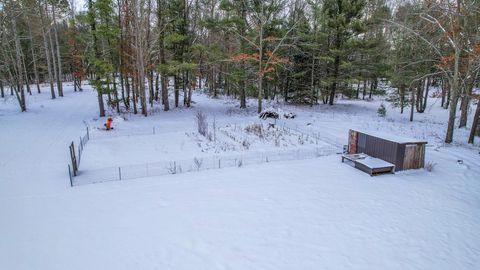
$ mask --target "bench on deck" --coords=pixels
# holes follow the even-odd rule
[[[395,165],[378,158],[371,157],[365,154],[361,153],[362,154],[346,154],[342,155],[342,162],[348,161],[356,168],[367,173],[371,176],[387,173],[395,173]]]

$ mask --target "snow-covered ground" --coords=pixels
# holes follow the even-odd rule
[[[28,113],[19,113],[14,99],[0,100],[0,269],[480,269],[480,157],[478,147],[465,144],[468,129],[455,130],[455,144],[447,146],[442,143],[447,114],[434,98],[425,114],[416,114],[414,123],[408,122],[408,113],[402,115],[387,105],[387,118],[378,117],[376,111],[382,101],[358,101],[340,100],[336,106],[294,107],[272,103],[268,105],[298,115],[295,119],[281,119],[276,126],[288,128],[288,132],[267,134],[262,138],[244,128],[261,123],[268,129],[268,121],[258,120],[253,105],[246,112],[237,108],[237,102],[226,98],[211,99],[197,93],[193,109],[158,110],[151,116],[115,115],[114,130],[107,132],[94,129],[103,126],[104,119],[97,119],[96,95],[91,89],[75,93],[67,86],[65,97],[50,101],[47,87],[42,94],[28,97]],[[245,166],[70,187],[67,171],[69,143],[85,133],[85,123],[91,127],[91,139],[84,149],[80,169],[85,171],[124,165],[215,156],[249,155],[322,146],[342,147],[346,143],[348,128],[354,128],[428,140],[427,162],[436,164],[433,171],[417,170],[373,177],[344,164],[336,153],[312,159],[271,162]],[[204,111],[217,129],[214,143],[196,133],[195,112]],[[298,134],[316,134],[315,140]]]

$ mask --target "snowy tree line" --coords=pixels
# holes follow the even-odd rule
[[[22,111],[27,110],[25,99],[29,96],[41,92],[40,83],[49,84],[51,98],[63,97],[63,81],[73,81],[75,91],[82,91],[82,81],[88,79],[97,92],[100,116],[105,116],[105,105],[117,111],[129,111],[147,116],[149,107],[159,104],[167,112],[171,107],[190,106],[193,89],[206,89],[212,96],[227,95],[238,98],[240,108],[246,108],[248,97],[257,98],[259,113],[264,99],[277,99],[292,103],[305,103],[312,106],[319,103],[334,105],[338,95],[359,99],[381,94],[379,82],[388,82],[398,90],[388,99],[402,110],[409,107],[411,121],[415,112],[423,113],[428,105],[429,89],[436,85],[440,90],[441,106],[449,111],[445,142],[452,143],[454,126],[466,127],[469,108],[478,97],[474,90],[478,83],[480,45],[479,41],[480,3],[474,0],[426,0],[422,1],[346,0],[85,0],[85,6],[76,8],[74,0],[1,0],[0,5],[0,84],[1,96],[14,95]],[[478,104],[469,142],[473,143],[480,113]],[[168,98],[173,94],[173,105]],[[455,122],[458,112],[461,120]],[[169,88],[170,79],[174,86]]]

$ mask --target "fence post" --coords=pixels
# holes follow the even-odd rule
[[[118,167],[119,179],[119,180],[123,180],[121,178],[121,167]]]
[[[68,170],[70,182],[71,187],[73,187],[73,181],[72,177],[71,168],[69,164],[68,165]]]
[[[81,158],[82,149],[79,147],[78,152],[79,152],[78,155],[77,168],[78,168],[80,164]]]
[[[221,167],[221,159],[219,157],[218,164],[220,170]]]
[[[69,146],[70,150],[71,161],[72,163],[73,175],[76,176],[77,174],[78,169],[77,162],[75,154],[74,145],[73,141],[72,140],[70,147]]]
[[[153,134],[155,134],[155,125],[153,128]]]
[[[88,126],[86,127],[87,131],[87,138],[89,141],[89,130]]]

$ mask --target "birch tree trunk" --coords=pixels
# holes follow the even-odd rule
[[[52,13],[54,26],[53,27],[54,31],[54,35],[56,47],[57,61],[58,61],[57,66],[58,70],[57,81],[57,85],[59,96],[63,97],[63,88],[62,75],[63,77],[62,70],[62,65],[60,52],[60,48],[58,40],[57,26],[56,19],[55,9],[55,5],[52,5]]]
[[[453,137],[455,122],[457,106],[458,102],[459,82],[459,75],[460,53],[460,49],[456,46],[455,51],[454,71],[453,82],[451,83],[450,94],[450,108],[447,129],[445,143],[450,143],[453,141]]]
[[[40,1],[38,4],[38,10],[40,14],[40,17],[42,25],[43,46],[45,50],[45,59],[47,60],[47,64],[48,78],[50,85],[50,92],[53,100],[54,98],[55,100],[55,90],[53,86],[52,66],[50,62],[50,54],[48,51],[48,47],[47,32],[45,28],[45,19],[43,15],[43,11]]]
[[[57,91],[59,96],[60,96],[59,83],[58,75],[57,64],[56,60],[54,47],[51,35],[51,30],[49,30],[48,33],[48,38],[50,46],[50,51],[52,59],[53,71],[54,71],[53,74],[55,79],[57,83]]]
[[[26,111],[25,95],[23,85],[23,76],[22,55],[20,41],[17,32],[17,30],[15,18],[12,17],[12,28],[14,36],[15,46],[16,55],[17,75],[18,84],[20,96],[16,95],[22,112]]]
[[[27,68],[26,70],[25,58],[22,50],[22,56],[21,54],[22,62],[23,72],[25,75],[25,83],[27,90],[27,92],[30,94],[28,95],[32,95],[32,92],[30,87],[30,83],[28,75]]]
[[[36,60],[36,56],[35,52],[33,39],[31,31],[31,27],[29,23],[28,25],[28,32],[29,36],[31,53],[32,57],[34,73],[35,83],[37,88],[37,92],[40,93],[41,93],[41,91],[39,83],[39,78],[37,65]]]

